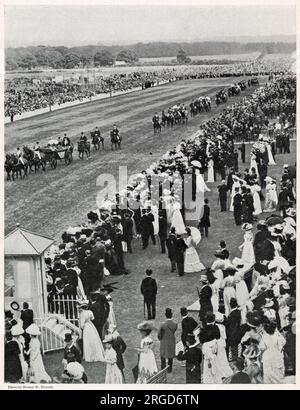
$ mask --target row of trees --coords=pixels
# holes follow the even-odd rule
[[[85,66],[93,64],[96,66],[109,66],[114,64],[115,60],[125,61],[127,63],[133,63],[138,61],[138,57],[170,57],[177,56],[177,62],[186,64],[190,62],[188,55],[200,56],[207,55],[237,54],[255,52],[259,52],[264,54],[283,53],[291,53],[295,51],[295,43],[291,42],[246,43],[230,42],[199,42],[195,43],[139,43],[129,46],[85,46],[68,48],[63,46],[57,47],[40,46],[30,47],[10,48],[6,49],[6,70],[21,69],[27,69],[42,66],[46,66],[54,68],[73,68],[79,66]]]
[[[87,56],[70,50],[64,47],[48,47],[40,46],[38,47],[34,47],[18,49],[10,49],[6,50],[6,57],[5,62],[6,70],[27,69],[32,69],[36,67],[45,67],[70,69],[82,66],[112,66],[115,62],[115,60],[131,63],[138,61],[136,54],[130,50],[122,50],[115,56],[108,50],[104,49],[97,52],[91,56]]]

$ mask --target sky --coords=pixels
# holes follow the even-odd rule
[[[15,47],[33,45],[43,45],[54,46],[61,45],[70,46],[104,44],[130,44],[138,42],[163,41],[184,41],[227,40],[253,36],[294,35],[296,31],[296,14],[293,6],[245,6],[241,7],[207,6],[144,6],[72,6],[38,6],[34,5],[22,6],[5,6],[5,47]]]

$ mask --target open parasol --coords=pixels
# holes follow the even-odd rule
[[[197,228],[193,227],[189,227],[191,231],[191,235],[193,240],[196,245],[198,245],[201,240],[201,234],[199,230]]]

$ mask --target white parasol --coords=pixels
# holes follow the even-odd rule
[[[196,160],[192,160],[194,161],[191,161],[191,165],[193,165],[195,167],[202,168],[202,166],[200,162]]]
[[[201,234],[199,230],[197,228],[193,227],[189,227],[191,231],[191,235],[193,240],[196,245],[198,245],[201,240]]]
[[[58,140],[54,139],[51,139],[48,143],[48,144],[53,145],[57,145],[58,144]]]

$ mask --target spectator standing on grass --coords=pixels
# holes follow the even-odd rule
[[[168,361],[168,373],[172,373],[173,360],[176,355],[175,353],[176,349],[175,333],[177,329],[177,325],[172,319],[173,314],[171,308],[166,308],[165,314],[166,320],[160,327],[158,331],[158,338],[160,342],[161,369],[164,369],[166,366],[166,361]]]
[[[180,310],[181,315],[182,319],[181,325],[182,331],[181,336],[181,340],[183,344],[184,347],[187,347],[187,343],[186,343],[188,336],[189,335],[193,333],[198,324],[197,323],[192,317],[188,316],[188,311],[186,307],[182,307]]]
[[[202,213],[199,223],[198,228],[200,230],[201,236],[203,236],[203,232],[205,233],[205,237],[208,237],[208,229],[210,226],[210,209],[209,204],[208,206],[209,200],[207,199],[205,199]]]
[[[148,320],[150,320],[155,319],[156,313],[156,298],[158,287],[157,289],[157,284],[156,280],[151,277],[152,273],[153,273],[151,269],[147,269],[146,272],[146,278],[143,279],[140,289],[142,294],[144,298],[144,308],[145,310],[145,305],[147,309]],[[145,315],[145,311],[144,310],[144,315]]]

